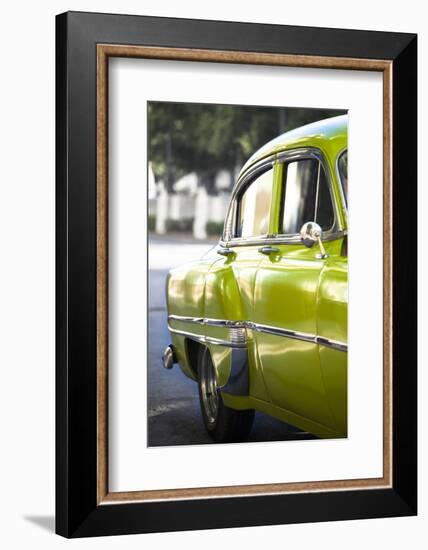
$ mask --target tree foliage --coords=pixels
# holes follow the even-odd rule
[[[214,178],[219,169],[225,169],[231,172],[242,165],[249,156],[265,143],[282,133],[296,127],[318,120],[343,113],[343,111],[312,109],[245,106],[185,103],[150,102],[148,106],[149,156],[156,178],[164,180],[169,190],[177,179],[188,172],[197,172],[200,185],[205,185],[210,193],[213,189]]]

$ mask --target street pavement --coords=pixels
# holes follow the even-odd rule
[[[168,371],[162,367],[161,357],[164,349],[171,342],[167,326],[165,287],[166,276],[170,268],[199,257],[212,246],[213,242],[197,243],[181,238],[169,238],[151,237],[149,241],[149,300],[148,369],[148,398],[149,446],[213,444],[211,439],[204,428],[200,411],[197,384],[182,373],[178,365]],[[248,441],[274,441],[308,439],[314,437],[261,413],[256,413],[254,424]]]

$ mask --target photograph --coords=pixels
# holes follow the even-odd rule
[[[348,219],[348,115],[345,109],[329,109],[151,101],[147,103],[148,286],[147,361],[148,447],[161,446],[347,438]]]

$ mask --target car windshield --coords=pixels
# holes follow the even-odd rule
[[[346,150],[339,156],[338,163],[338,168],[342,187],[345,199],[346,205],[348,202],[348,160],[347,156],[348,154]]]

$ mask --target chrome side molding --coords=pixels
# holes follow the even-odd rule
[[[234,321],[218,319],[202,318],[190,317],[174,315],[170,315],[167,321],[178,321],[206,326],[213,326],[229,328],[230,340],[224,340],[196,334],[189,332],[176,329],[169,326],[168,327],[171,332],[190,337],[202,343],[208,343],[230,347],[246,347],[246,342],[245,329],[271,334],[277,336],[289,338],[329,347],[336,350],[346,352],[348,348],[347,344],[318,335],[314,335],[280,327],[276,327],[247,321]]]
[[[345,344],[341,342],[319,336],[317,336],[317,342],[319,345],[323,345],[337,350],[347,352],[348,347],[347,344]]]
[[[246,348],[246,341],[236,341],[220,339],[215,338],[207,336],[201,335],[186,331],[171,328],[168,324],[169,331],[176,334],[187,337],[200,343],[218,345],[226,347],[235,348]]]

